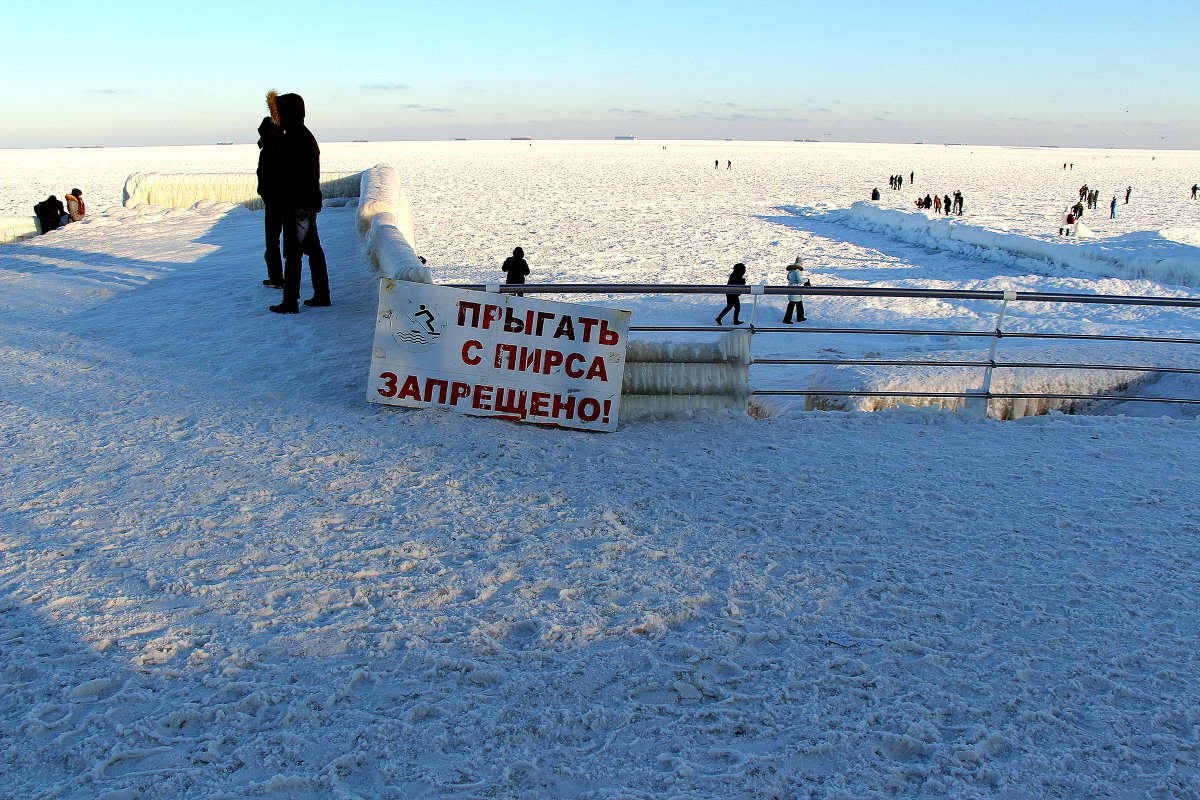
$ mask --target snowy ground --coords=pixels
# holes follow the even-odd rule
[[[92,198],[92,222],[0,250],[0,752],[5,791],[18,798],[331,797],[1200,797],[1199,451],[1195,413],[1127,405],[1138,416],[1038,417],[1005,424],[913,409],[870,414],[787,412],[764,421],[717,413],[686,422],[626,423],[616,434],[587,434],[364,404],[375,296],[348,209],[330,209],[319,218],[332,269],[334,306],[283,319],[264,312],[277,296],[261,286],[261,216],[238,208],[110,210]],[[720,281],[736,259],[777,283],[796,252],[811,261],[814,283],[1027,288],[1197,297],[1190,287],[1083,274],[939,249],[848,224],[838,213],[879,183],[891,207],[886,175],[914,168],[966,193],[973,224],[1034,235],[1072,182],[1127,182],[1164,205],[1152,213],[1134,203],[1101,236],[1194,226],[1198,205],[1164,199],[1194,182],[1200,155],[842,146],[540,142],[326,145],[326,170],[396,163],[413,201],[420,246],[445,282],[494,280],[500,257],[521,243],[539,279]],[[828,301],[811,304],[810,317],[832,325],[988,326],[995,310],[962,303]],[[1018,325],[1197,334],[1196,313],[1097,307],[1080,311],[1017,309]],[[101,196],[133,170],[162,169],[165,149],[92,151]],[[704,323],[716,312],[712,299],[630,301],[636,322]],[[54,173],[43,152],[0,151],[1,176]],[[227,169],[254,153],[239,147],[207,148],[179,170]],[[767,352],[792,352],[813,337],[779,335]],[[857,353],[879,345],[846,336],[829,346]],[[1182,378],[1154,393],[1198,393]],[[902,349],[955,346],[907,340]]]

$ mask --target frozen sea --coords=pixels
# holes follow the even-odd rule
[[[183,209],[118,207],[128,173],[252,171],[254,146],[232,146],[0,152],[0,214],[20,215],[45,195],[83,187],[90,221],[0,249],[0,740],[4,793],[17,798],[472,797],[686,798],[1041,797],[1195,798],[1200,795],[1200,567],[1200,428],[1188,409],[1138,404],[1001,422],[927,409],[831,412],[784,406],[765,419],[711,412],[688,420],[625,422],[615,434],[587,434],[363,403],[377,295],[347,208],[320,215],[335,305],[286,318],[266,313],[260,214],[214,202]],[[1187,279],[1200,213],[1187,190],[1200,176],[1200,153],[800,143],[633,142],[325,143],[326,171],[395,165],[413,206],[419,248],[441,283],[496,280],[503,255],[522,245],[538,280],[722,283],[733,261],[746,262],[751,282],[783,283],[783,266],[800,253],[819,285],[1005,288],[1197,298],[1197,285],[1122,272],[1144,251],[1169,249]],[[878,185],[883,209],[910,211],[916,193],[963,191],[966,226],[1053,241],[1060,214],[1083,182],[1131,202],[1085,218],[1094,245],[1124,254],[1111,269],[1017,257],[994,247],[964,247],[849,209]],[[977,302],[820,299],[807,304],[813,321],[834,326],[989,327],[997,309]],[[1010,311],[1016,327],[1198,336],[1196,311],[1036,305]],[[716,298],[609,298],[634,310],[634,324],[705,324],[721,306]],[[875,351],[872,339],[762,336],[767,353]],[[913,338],[886,346],[895,352],[960,353],[961,343]],[[1193,351],[1105,353],[1196,366]],[[1200,397],[1184,376],[1144,390]],[[822,376],[799,371],[751,377],[800,385]],[[892,173],[907,177],[902,193],[887,189]]]

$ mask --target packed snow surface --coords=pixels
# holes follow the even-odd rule
[[[224,172],[253,168],[253,147],[0,152],[0,197],[21,202],[86,182],[89,221],[0,249],[0,756],[5,796],[76,798],[742,797],[1189,798],[1200,796],[1200,600],[1200,447],[1194,410],[1126,403],[1103,416],[1048,415],[1003,423],[932,410],[834,413],[783,406],[767,420],[713,411],[688,420],[624,423],[615,434],[580,433],[363,403],[377,295],[350,208],[328,208],[320,217],[335,304],[287,318],[266,313],[261,213],[217,202],[181,209],[116,207],[124,177],[136,171]],[[1094,227],[1100,240],[1171,227],[1186,244],[1198,210],[1186,200],[1200,157],[1190,153],[643,142],[323,145],[324,169],[354,171],[394,163],[410,201],[420,244],[438,282],[492,282],[511,247],[524,245],[537,279],[722,283],[733,261],[746,261],[752,282],[783,283],[783,266],[802,253],[814,284],[970,287],[1197,297],[1194,287],[1090,269],[906,239],[898,227],[850,221],[846,209],[882,184],[883,206],[906,211],[912,197],[886,191],[888,174],[916,170],[916,191],[961,189],[969,200],[963,224],[1037,237],[1080,182],[1136,187],[1128,213]],[[816,298],[805,303],[811,326],[988,329],[997,303]],[[1008,318],[1018,329],[1198,335],[1197,313],[1185,309],[1011,304]],[[878,338],[792,333],[755,336],[755,355],[826,353],[966,357],[985,346],[953,336]],[[638,324],[704,324],[721,308],[720,297],[619,298]],[[1124,350],[1108,344],[1105,358],[1197,364],[1187,347]],[[754,385],[811,385],[814,370],[752,368]],[[1178,375],[1142,387],[1155,395],[1200,396],[1194,376]],[[782,315],[782,298],[758,305],[759,325]]]

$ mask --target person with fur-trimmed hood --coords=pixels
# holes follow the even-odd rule
[[[316,220],[322,206],[320,183],[319,148],[314,136],[304,124],[305,106],[301,95],[291,93],[277,96],[276,107],[283,132],[280,154],[279,189],[278,198],[283,214],[284,295],[282,303],[270,307],[270,311],[277,313],[298,313],[303,255],[308,257],[313,296],[303,302],[310,307],[331,306],[326,259],[319,238]]]
[[[66,196],[66,205],[68,217],[70,222],[77,222],[82,220],[86,213],[86,208],[82,198],[83,192],[77,188],[73,188],[70,193]]]
[[[281,154],[283,139],[283,131],[279,124],[276,93],[272,91],[267,94],[267,103],[271,116],[264,117],[258,128],[259,138],[257,143],[259,150],[257,170],[257,191],[264,204],[265,259],[268,275],[262,285],[278,289],[284,288],[283,260],[280,245],[280,238],[283,227],[283,211],[279,198],[281,178]]]
[[[802,294],[789,294],[787,306],[783,323],[788,324],[793,324],[793,312],[797,323],[806,321],[804,310]],[[797,287],[811,285],[810,281],[805,277],[802,262],[802,258],[798,255],[793,263],[787,266],[787,282],[790,286]]]

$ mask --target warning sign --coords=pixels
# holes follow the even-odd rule
[[[592,430],[616,430],[630,312],[386,279],[381,279],[371,375],[367,395],[368,402],[411,407],[443,408],[472,415],[489,416]]]

